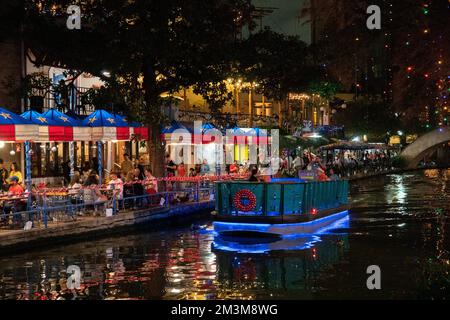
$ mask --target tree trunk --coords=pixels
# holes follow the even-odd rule
[[[165,149],[162,143],[160,128],[159,124],[155,125],[149,125],[149,147],[151,166],[154,176],[158,177],[162,177],[165,175],[164,164],[165,160],[164,157],[165,153]]]
[[[162,143],[160,128],[161,113],[161,109],[159,94],[157,87],[156,77],[152,62],[146,61],[143,67],[143,84],[145,93],[146,113],[147,124],[149,132],[149,139],[148,143],[151,167],[154,176],[159,177],[164,177],[165,173],[164,167],[164,161],[165,149]]]

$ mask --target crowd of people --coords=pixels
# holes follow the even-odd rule
[[[141,197],[145,195],[153,195],[158,193],[158,182],[156,177],[152,175],[152,170],[144,166],[142,158],[133,161],[128,154],[124,153],[124,159],[120,165],[120,170],[110,172],[106,180],[107,189],[113,190],[114,196],[117,202],[118,209],[127,205],[126,198]],[[86,163],[82,171],[75,171],[69,184],[69,192],[73,197],[74,203],[79,201],[78,197],[82,197],[84,204],[104,202],[108,200],[101,188],[98,188],[100,178],[97,171],[98,164],[95,160],[90,163]]]
[[[392,159],[394,155],[391,151],[385,150],[368,150],[329,152],[325,153],[319,152],[316,154],[309,150],[304,150],[303,152],[293,155],[288,152],[283,152],[279,159],[279,169],[276,173],[269,170],[264,170],[268,165],[261,161],[257,164],[250,164],[246,161],[240,162],[236,161],[226,166],[226,170],[227,174],[234,174],[242,176],[248,176],[251,181],[257,181],[268,180],[266,176],[268,171],[271,177],[297,177],[302,178],[302,173],[308,172],[313,174],[314,179],[321,181],[332,180],[347,178],[361,174],[366,174],[389,169],[392,167]],[[184,163],[177,164],[171,159],[169,153],[166,156],[166,164],[167,176],[186,176],[186,169]],[[189,177],[212,174],[210,167],[205,158],[201,164],[196,164],[195,167],[189,169]]]
[[[151,197],[161,191],[187,192],[192,183],[176,179],[169,181],[158,187],[160,177],[155,177],[149,167],[144,164],[142,158],[132,160],[126,152],[119,169],[106,175],[105,184],[99,189],[98,159],[93,158],[81,168],[76,168],[68,183],[68,189],[73,203],[93,204],[111,201],[111,194],[114,195],[117,210],[124,208],[133,208],[137,206],[158,204],[161,197]],[[309,150],[293,155],[283,152],[279,158],[279,170],[268,175],[263,171],[269,166],[262,161],[257,165],[235,161],[225,167],[228,175],[237,175],[254,182],[265,181],[271,178],[294,177],[303,178],[305,173],[309,173],[317,181],[336,180],[353,176],[362,173],[374,172],[391,168],[393,155],[389,151],[385,151],[331,152],[315,154]],[[205,177],[216,174],[206,159],[190,167],[181,162],[177,164],[172,159],[170,154],[165,154],[165,177]],[[0,159],[0,186],[3,192],[9,196],[19,196],[24,195],[24,181],[19,167],[16,162],[11,163],[8,171],[2,159]],[[3,201],[3,213],[11,212],[13,205],[16,211],[24,210],[27,200]],[[201,187],[208,186],[207,180],[201,182]],[[39,189],[39,186],[33,186],[34,190]],[[108,194],[104,189],[112,191]]]
[[[166,154],[165,159],[165,168],[167,177],[190,177],[205,176],[215,173],[211,171],[211,168],[206,158],[202,161],[199,160],[195,166],[190,168],[188,172],[185,165],[183,161],[177,164],[171,158],[170,154]]]
[[[307,149],[294,157],[284,154],[281,156],[280,165],[280,174],[284,175],[299,176],[300,172],[307,171],[316,173],[316,180],[333,180],[343,178],[348,178],[360,174],[366,174],[386,170],[391,168],[393,155],[391,152],[383,150],[350,152],[352,151],[341,151],[335,154],[334,152],[317,155]]]
[[[19,166],[16,162],[12,162],[9,167],[9,172],[5,165],[3,159],[0,159],[0,184],[2,199],[4,194],[9,199],[9,197],[13,198],[12,200],[1,200],[1,206],[3,214],[8,214],[14,210],[26,210],[26,202],[19,198],[24,194],[25,190],[23,186],[23,179],[21,171]],[[4,220],[3,215],[0,220]]]

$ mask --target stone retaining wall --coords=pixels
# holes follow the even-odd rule
[[[214,208],[214,201],[206,201],[204,202],[185,204],[168,208],[161,208],[122,212],[117,215],[110,217],[93,217],[83,218],[78,221],[57,223],[46,228],[37,228],[29,230],[18,230],[4,231],[0,232],[0,253],[4,253],[19,248],[29,248],[66,241],[70,239],[113,234],[125,228],[148,223],[156,224],[167,222],[172,222],[176,220],[191,218],[198,214],[208,215]]]

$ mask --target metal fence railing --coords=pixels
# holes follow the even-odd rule
[[[21,200],[14,199],[3,202],[3,207],[0,213],[0,230],[5,229],[16,229],[47,228],[52,224],[74,221],[87,217],[100,216],[114,216],[126,211],[162,209],[214,200],[215,191],[212,185],[196,183],[182,189],[151,194],[129,195],[120,196],[115,190],[107,189],[100,190],[106,195],[98,197],[93,194],[89,195],[89,191],[93,193],[99,190],[86,188],[63,195],[44,192],[36,192],[31,195],[31,205],[27,206],[26,197]]]

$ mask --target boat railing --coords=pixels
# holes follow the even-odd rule
[[[285,216],[313,215],[322,210],[337,208],[348,204],[348,194],[349,186],[347,180],[336,180],[338,181],[308,182],[274,182],[256,182],[238,181],[216,182],[216,213],[220,216],[264,216],[268,217]]]

